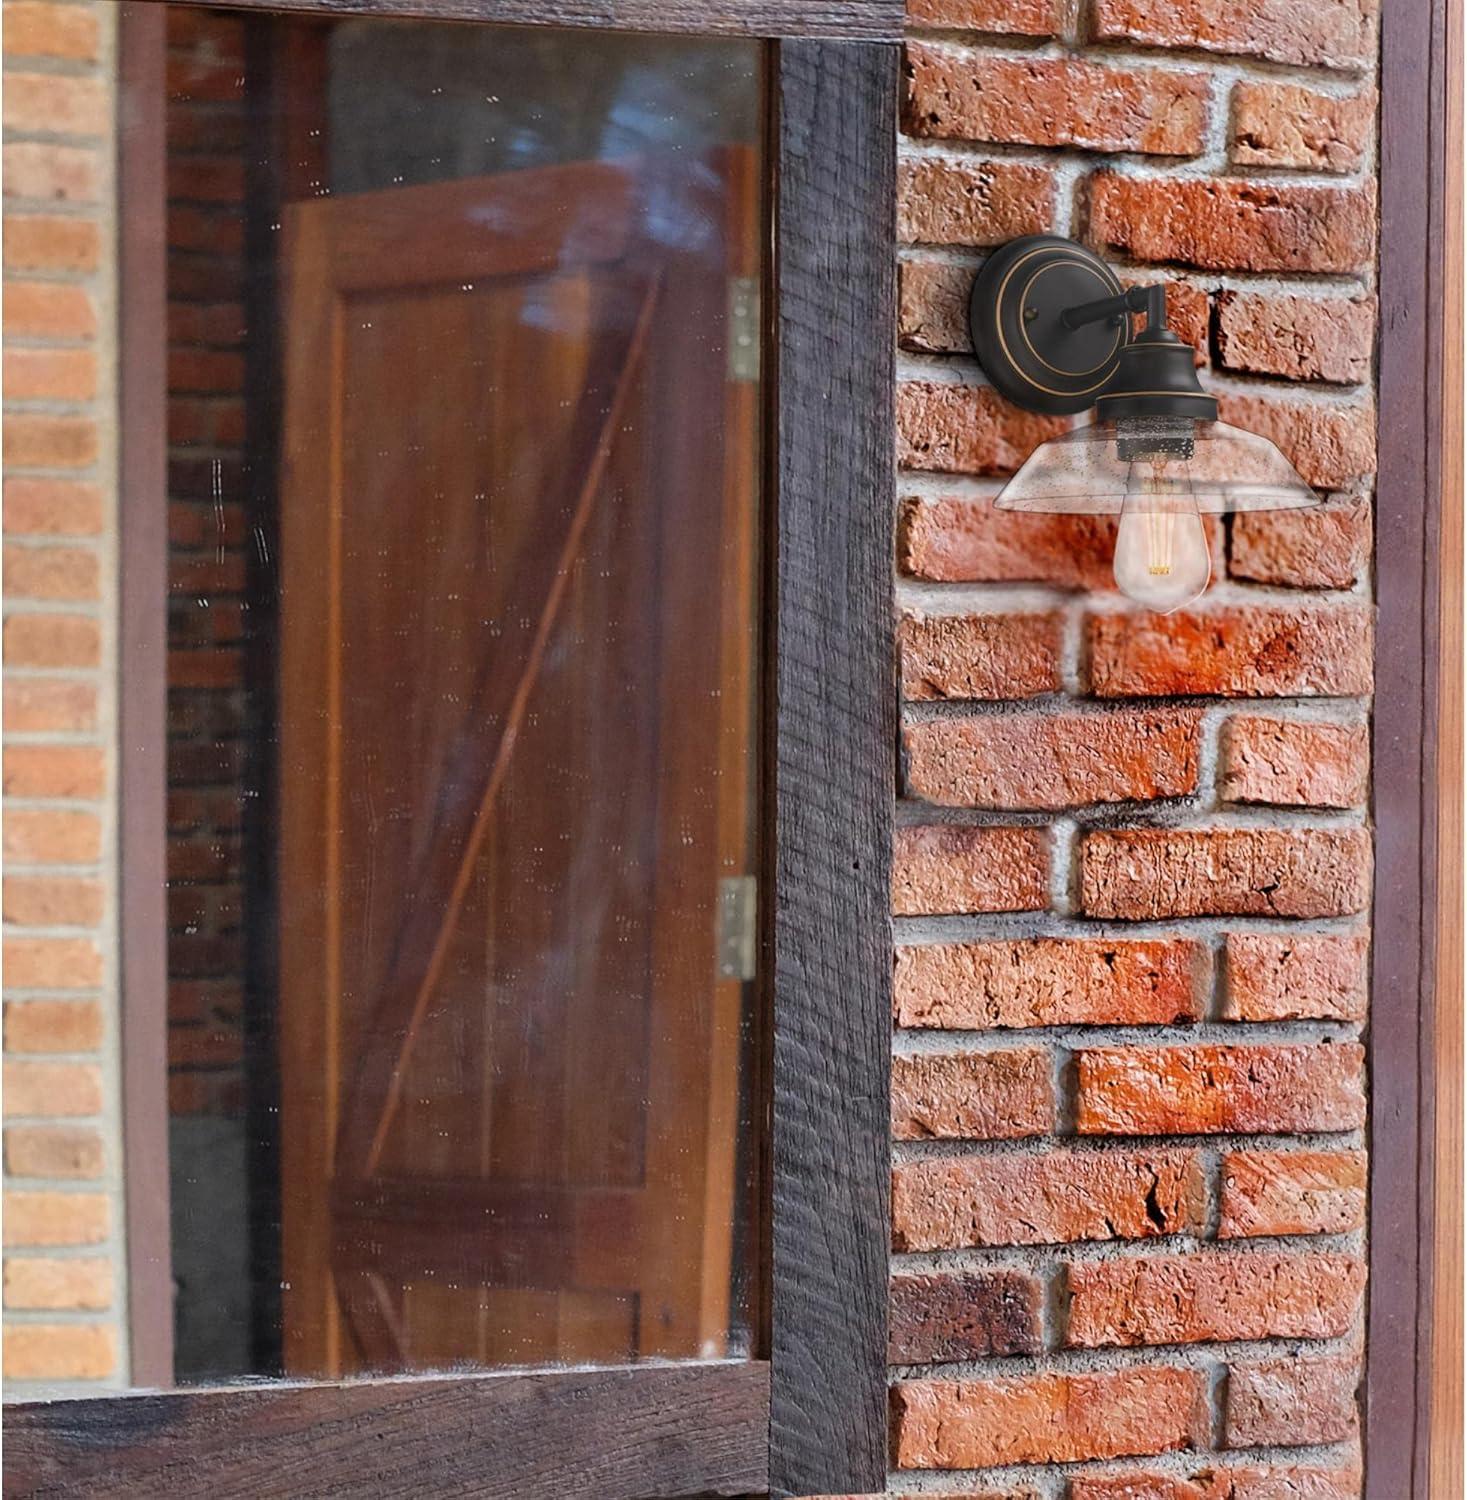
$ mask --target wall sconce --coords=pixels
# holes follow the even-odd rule
[[[1166,290],[1163,284],[1125,289],[1103,260],[1076,242],[1053,236],[1029,236],[1011,241],[989,257],[975,282],[969,311],[974,349],[990,382],[1009,400],[1032,411],[1058,415],[1096,408],[1095,420],[1040,445],[1001,491],[995,506],[1018,511],[1120,515],[1113,570],[1118,589],[1137,602],[1165,614],[1202,595],[1212,575],[1203,514],[1303,507],[1318,504],[1318,497],[1271,441],[1217,421],[1217,400],[1204,392],[1197,378],[1192,348],[1166,329]],[[1133,338],[1130,314],[1144,313],[1144,326]]]

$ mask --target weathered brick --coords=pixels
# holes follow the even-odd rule
[[[1016,34],[1041,37],[1057,35],[1063,19],[1058,0],[906,0],[907,19],[910,26],[970,30],[999,34]]]
[[[898,268],[899,290],[898,336],[902,347],[922,352],[971,352],[972,344],[968,329],[968,301],[975,273],[972,267],[925,259],[911,259],[900,262]]]
[[[11,796],[48,798],[97,798],[103,794],[106,779],[105,754],[98,746],[10,745],[5,747],[3,758],[3,783],[5,792]]]
[[[15,1323],[6,1326],[3,1357],[4,1373],[6,1380],[100,1380],[112,1375],[116,1366],[115,1333],[109,1325],[85,1323],[46,1324],[36,1323]]]
[[[1360,1500],[1362,1475],[1358,1457],[1345,1462],[1326,1465],[1310,1464],[1249,1465],[1205,1470],[1195,1476],[1198,1500]]]
[[[85,339],[93,337],[97,330],[96,310],[90,294],[84,287],[65,283],[13,280],[6,282],[3,314],[5,334],[17,337],[55,339]]]
[[[1347,1232],[1365,1227],[1366,1159],[1363,1152],[1237,1150],[1224,1154],[1221,1172],[1221,1210],[1218,1232],[1219,1238]]]
[[[1345,1131],[1364,1125],[1363,1047],[1354,1043],[1288,1045],[1225,1045],[1137,1046],[1084,1049],[1076,1053],[1077,1129],[1083,1135],[1151,1135],[1235,1132],[1284,1133]]]
[[[1338,1443],[1354,1437],[1358,1427],[1356,1393],[1362,1378],[1359,1356],[1352,1351],[1342,1354],[1231,1361],[1224,1397],[1225,1443],[1230,1448]]]
[[[907,1381],[893,1389],[893,1442],[896,1467],[903,1469],[972,1469],[1022,1463],[1072,1462],[1204,1447],[1207,1441],[1206,1375],[1199,1370],[1151,1366],[1126,1370],[959,1381]]]
[[[1055,212],[1055,178],[1050,168],[1013,161],[987,161],[926,158],[901,162],[898,171],[897,221],[899,238],[907,243],[993,247],[1025,234],[1050,232]]]
[[[94,7],[54,3],[50,0],[7,0],[4,12],[3,42],[5,55],[13,57],[27,56],[56,58],[76,62],[96,61],[99,57],[100,33],[98,14]]]
[[[1006,809],[1057,809],[1102,803],[1185,796],[1197,789],[1201,746],[1201,711],[1189,709],[1141,709],[1123,714],[1011,713],[934,720],[906,725],[903,737],[909,794],[940,805]]]
[[[6,131],[31,132],[78,136],[98,136],[106,133],[110,125],[110,108],[105,86],[101,78],[53,73],[30,73],[15,68],[6,71],[3,104],[3,123]]]
[[[1233,90],[1230,156],[1235,165],[1302,168],[1344,173],[1356,171],[1364,164],[1370,142],[1377,105],[1376,90],[1367,89],[1347,95],[1334,95],[1301,84],[1251,80],[1238,83]]]
[[[109,1233],[110,1210],[108,1197],[98,1193],[44,1191],[11,1191],[4,1194],[4,1245],[21,1247],[49,1247],[103,1242]]]
[[[1347,808],[1362,804],[1369,791],[1369,734],[1367,725],[1277,719],[1239,714],[1226,721],[1221,736],[1222,761],[1219,790],[1225,800],[1236,802]]]
[[[996,509],[990,501],[955,498],[909,498],[904,500],[899,540],[899,565],[905,573],[921,579],[944,582],[1042,582],[1069,589],[1101,590],[1113,588],[1112,566],[1117,524],[1113,517],[1031,514]]]
[[[1041,1346],[1041,1286],[1025,1272],[1001,1270],[991,1272],[894,1276],[890,1284],[888,1358],[894,1364],[938,1363],[1008,1355],[1037,1353]]]
[[[1032,413],[1003,400],[993,388],[918,381],[899,384],[896,399],[898,461],[903,468],[936,472],[1002,476],[1016,471],[1036,446],[1065,430],[1061,420]]]
[[[1264,182],[1211,178],[1138,178],[1099,172],[1090,180],[1088,236],[1095,248],[1124,253],[1139,261],[1180,263],[1210,270],[1348,273],[1363,270],[1372,262],[1375,244],[1374,192],[1367,187]]]
[[[1041,938],[1024,940],[943,944],[897,948],[893,1005],[898,1026],[955,1029],[1021,1028],[1094,1024],[1165,1024],[1198,1018],[1209,973],[1209,957],[1205,945],[1185,939],[1122,941]]]
[[[99,1114],[103,1100],[100,1068],[89,1063],[8,1060],[3,1064],[5,1117],[51,1116],[56,1118],[83,1117]]]
[[[1096,0],[1093,15],[1095,37],[1108,41],[1131,41],[1168,48],[1190,48],[1262,58],[1278,62],[1352,69],[1368,67],[1375,62],[1374,41],[1377,0],[1343,0],[1339,3],[1320,4],[1313,0],[1248,0],[1222,7],[1213,0]]]
[[[1369,901],[1372,860],[1369,832],[1362,828],[1299,828],[1247,827],[1220,829],[1148,829],[1088,833],[1083,840],[1081,858],[1081,907],[1090,916],[1128,921],[1204,915],[1279,916],[1305,918],[1349,915],[1364,910]]]
[[[112,1264],[105,1259],[77,1258],[10,1257],[4,1263],[3,1298],[6,1308],[45,1310],[98,1310],[110,1307],[112,1298]]]
[[[1191,1480],[1179,1475],[1130,1471],[1125,1473],[1108,1475],[1076,1475],[1070,1479],[1066,1500],[1204,1500],[1202,1489]]]
[[[893,913],[902,915],[1043,910],[1049,903],[1049,853],[1046,833],[1043,829],[953,825],[898,827],[894,841],[893,884]]]
[[[986,142],[1186,156],[1196,155],[1204,148],[1209,88],[1207,76],[1195,71],[1108,66],[1074,57],[1009,57],[941,44],[910,42],[906,50],[906,90],[903,126],[909,135]]]
[[[989,1052],[899,1055],[892,1059],[892,1133],[895,1139],[1006,1139],[1045,1134],[1054,1128],[1055,1110],[1049,1053],[1039,1048]]]
[[[907,613],[901,620],[898,633],[903,695],[910,700],[985,699],[1021,699],[1059,690],[1061,685],[1060,668],[1062,617],[1058,612],[919,616]]]
[[[102,496],[99,487],[85,482],[24,477],[6,478],[4,485],[4,527],[6,535],[96,535],[102,530]]]
[[[1249,1021],[1304,1019],[1364,1020],[1367,1011],[1369,991],[1368,959],[1369,941],[1365,934],[1335,935],[1307,934],[1288,935],[1231,933],[1226,936],[1223,1014],[1230,1019]]]
[[[101,257],[101,238],[99,224],[90,220],[42,214],[6,213],[3,230],[4,264],[9,271],[83,272],[97,269]],[[7,35],[13,12],[13,0],[5,11]]]
[[[1329,1338],[1344,1335],[1356,1319],[1365,1280],[1365,1263],[1356,1256],[1333,1253],[1301,1254],[1219,1253],[1208,1255],[1132,1257],[1070,1265],[1068,1275],[1070,1302],[1066,1341],[1069,1347],[1127,1346],[1273,1338]]]
[[[1170,276],[1164,278],[1153,272],[1145,274],[1123,274],[1120,279],[1125,287],[1152,285],[1164,279],[1167,293],[1167,327],[1183,341],[1191,345],[1195,351],[1194,365],[1207,366],[1210,354],[1211,295],[1207,289]],[[1139,333],[1145,322],[1145,314],[1133,314],[1133,330]]]
[[[1351,384],[1369,380],[1375,332],[1375,299],[1368,296],[1312,297],[1293,294],[1222,291],[1217,294],[1217,350],[1220,364],[1227,369],[1280,376],[1297,380],[1316,380]]]
[[[1306,509],[1263,513],[1240,513],[1233,517],[1228,566],[1230,576],[1266,583],[1309,588],[1351,588],[1366,572],[1372,548],[1373,528],[1371,505],[1363,500]]]
[[[33,142],[11,142],[3,147],[4,193],[8,197],[89,204],[98,200],[102,182],[100,153],[92,148]]]
[[[1366,606],[1238,605],[1160,615],[1096,613],[1086,623],[1086,641],[1091,692],[1100,697],[1199,695],[1254,697],[1347,696],[1368,694],[1372,688],[1373,614]]]
[[[893,1248],[903,1252],[983,1246],[1060,1244],[1078,1241],[1137,1239],[1194,1231],[1201,1225],[1205,1191],[1201,1158],[1197,1152],[1180,1150],[1084,1151],[1052,1149],[1044,1152],[928,1159],[897,1164],[893,1173],[892,1212]]]
[[[90,1052],[100,1046],[103,1036],[103,1022],[99,1003],[91,1000],[29,1000],[7,1002],[4,1008],[4,1042],[6,1050],[13,1053]],[[8,977],[6,982],[14,984],[19,982]],[[91,944],[87,944],[88,951],[95,952]]]
[[[14,667],[67,668],[96,666],[100,664],[101,634],[100,622],[92,617],[48,612],[15,614],[6,617],[3,629],[3,647],[7,664]]]
[[[4,1161],[6,1173],[16,1178],[95,1179],[102,1175],[105,1159],[101,1135],[95,1127],[52,1124],[10,1125],[4,1131]]]
[[[1337,404],[1222,391],[1219,395],[1219,416],[1223,422],[1272,440],[1308,484],[1320,489],[1338,489],[1374,473],[1376,462],[1376,419],[1373,403],[1366,399]]]
[[[44,809],[9,809],[3,821],[4,855],[17,864],[63,864],[95,861],[100,852],[100,824],[95,814],[79,811]]]

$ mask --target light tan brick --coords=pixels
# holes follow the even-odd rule
[[[4,1132],[5,1171],[14,1178],[95,1179],[101,1177],[105,1163],[105,1154],[100,1131],[90,1126],[49,1124],[9,1125]]]
[[[96,1064],[25,1060],[8,1060],[3,1064],[5,1117],[84,1117],[99,1114],[103,1101],[101,1070]]]
[[[100,853],[100,824],[96,815],[90,812],[44,809],[9,809],[5,815],[3,835],[5,856],[16,864],[69,864],[95,861]]]
[[[4,1305],[8,1308],[42,1310],[101,1310],[110,1306],[112,1299],[112,1270],[109,1260],[94,1258],[49,1258],[12,1256],[5,1260],[3,1284]]]
[[[4,1194],[4,1245],[20,1247],[53,1247],[102,1243],[106,1240],[110,1227],[109,1198],[98,1192],[11,1191]]]

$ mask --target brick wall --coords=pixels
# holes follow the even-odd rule
[[[1371,856],[1367,719],[1372,676],[1371,477],[1374,464],[1375,18],[1371,0],[1092,0],[910,0],[900,192],[899,582],[904,728],[894,896],[897,936],[893,1096],[892,1489],[1072,1500],[1340,1500],[1360,1492],[1356,1397],[1362,1358],[1366,1102],[1363,1059]],[[1132,281],[1173,278],[1172,325],[1192,343],[1226,421],[1267,434],[1328,498],[1320,511],[1232,518],[1214,534],[1214,586],[1194,608],[1165,618],[1134,615],[1110,585],[1111,519],[995,513],[990,500],[1034,444],[1063,425],[1011,408],[982,385],[963,330],[967,291],[985,250],[1021,233],[1069,233],[1103,250]]]
[[[4,7],[4,953],[5,1378],[16,1391],[125,1379],[123,1257],[118,1118],[113,766],[115,643],[114,141],[114,7],[110,4],[8,0]]]

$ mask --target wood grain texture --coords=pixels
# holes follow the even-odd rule
[[[120,465],[118,769],[119,860],[128,877],[119,882],[122,1018],[122,1076],[131,1378],[141,1384],[168,1384],[173,1380],[173,1300],[168,1129],[166,839],[168,518],[166,441],[165,10],[160,6],[128,4],[119,13],[119,82],[121,94],[118,191],[125,208],[119,231],[119,403]]]
[[[778,483],[774,786],[777,824],[774,918],[771,1490],[775,1495],[874,1491],[885,1482],[888,1120],[891,937],[888,912],[896,699],[892,616],[894,231],[896,48],[793,41],[779,48],[777,94]]]
[[[610,1370],[149,1394],[107,1399],[7,1405],[3,1414],[7,1497],[140,1497],[248,1495],[254,1500],[289,1497],[474,1496],[486,1500],[656,1500],[662,1497],[756,1493],[766,1489],[768,1365],[746,1363],[632,1367]]]
[[[650,32],[771,37],[831,38],[866,41],[894,41],[901,37],[904,9],[902,0],[181,0],[185,3],[202,5],[226,3],[236,10],[307,11],[330,17],[361,15],[394,15],[446,20],[614,29]]]
[[[1446,484],[1444,340],[1460,337],[1459,327],[1446,321],[1450,203],[1446,163],[1461,147],[1448,128],[1450,0],[1405,0],[1382,14],[1381,315],[1377,529],[1378,632],[1373,740],[1376,860],[1370,1052],[1372,1099],[1371,1243],[1366,1400],[1366,1493],[1370,1500],[1419,1500],[1460,1491],[1460,1485],[1440,1487],[1440,1475],[1460,1462],[1460,1399],[1452,1411],[1441,1398],[1443,1344],[1455,1336],[1435,1326],[1460,1296],[1459,1181],[1438,1177],[1438,1162],[1451,1160],[1460,1126],[1452,1030],[1461,1004],[1451,993],[1451,949],[1440,944],[1455,922],[1447,909],[1454,883],[1440,878],[1458,833],[1444,825],[1453,775],[1452,709],[1441,688],[1452,639],[1442,631],[1443,609],[1461,583],[1443,503]]]

